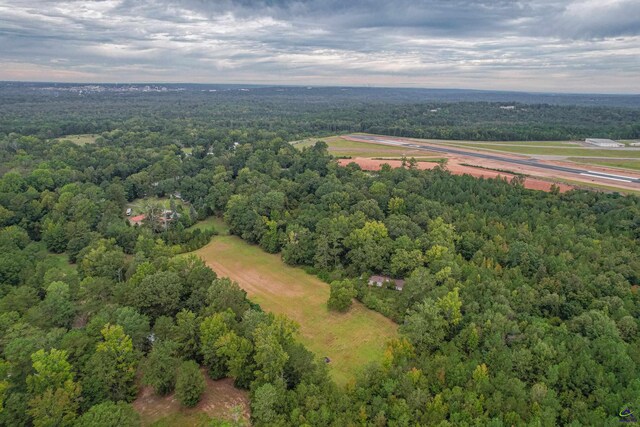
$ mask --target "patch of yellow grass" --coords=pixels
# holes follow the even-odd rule
[[[206,246],[196,251],[219,276],[228,277],[237,282],[247,292],[250,299],[259,304],[266,311],[285,315],[300,325],[300,341],[318,356],[322,357],[327,356],[332,360],[329,366],[333,379],[339,384],[344,384],[354,378],[355,374],[369,362],[382,360],[387,340],[397,337],[397,325],[387,318],[355,301],[350,311],[344,314],[329,311],[326,305],[329,295],[329,285],[299,268],[290,267],[283,263],[279,255],[268,254],[258,247],[247,243],[235,236],[217,236]]]

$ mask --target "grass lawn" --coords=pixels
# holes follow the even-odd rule
[[[201,221],[200,221],[188,228],[187,230],[202,229],[200,230],[208,229],[212,227],[221,235],[227,235],[229,230],[227,225],[222,218],[217,217],[213,216]]]
[[[59,141],[68,140],[74,143],[74,144],[82,146],[82,145],[91,144],[95,143],[95,140],[101,135],[93,134],[80,134],[76,135],[69,135],[58,138]]]
[[[448,158],[444,157],[420,157],[410,156],[405,158],[408,160],[413,157],[416,161],[421,162],[433,162],[438,163],[443,162],[448,160]],[[377,158],[373,158],[373,160],[402,160],[402,157],[375,157]]]
[[[634,159],[640,159],[640,149],[636,150],[597,149],[593,149],[580,147],[544,147],[511,145],[505,144],[501,145],[497,144],[471,143],[462,144],[458,143],[446,143],[446,145],[467,148],[482,149],[500,151],[511,153],[524,154],[534,154],[564,156],[574,156],[578,157],[583,156],[595,157],[616,158],[616,157]]]
[[[574,162],[606,166],[623,168],[636,170],[640,170],[640,160],[625,160],[615,159],[607,160],[603,159],[579,158],[572,157],[572,158],[567,159]]]
[[[442,143],[449,144],[477,146],[486,145],[512,146],[519,147],[543,147],[576,148],[580,148],[580,145],[567,141],[485,141],[465,141],[443,140],[433,140],[434,143]]]
[[[47,259],[50,260],[50,267],[57,268],[66,274],[72,274],[76,269],[76,265],[70,263],[69,260],[68,255],[64,253],[62,254],[54,254],[47,252]]]
[[[294,146],[300,149],[307,146],[312,146],[317,140],[321,140],[327,143],[329,152],[336,157],[374,157],[391,156],[400,157],[403,155],[410,157],[424,156],[430,153],[423,150],[415,150],[379,144],[351,141],[344,139],[338,136],[331,137],[308,139],[294,144]],[[438,157],[439,153],[434,152],[433,155]]]
[[[247,243],[235,236],[222,235],[214,237],[209,244],[194,252],[201,257],[222,277],[229,277],[246,290],[250,299],[259,304],[264,310],[285,315],[300,325],[300,341],[319,357],[327,356],[332,360],[329,366],[332,377],[337,383],[342,385],[354,378],[354,374],[370,362],[382,359],[386,341],[397,336],[397,325],[387,318],[355,301],[349,313],[342,314],[328,311],[326,305],[329,295],[329,285],[299,268],[290,267],[283,263],[279,255],[269,254],[258,247]]]
[[[599,184],[591,182],[586,182],[580,181],[564,178],[554,178],[555,181],[571,185],[577,188],[584,189],[591,189],[607,191],[611,192],[615,192],[626,195],[631,194],[640,196],[640,191],[620,188],[603,184]]]

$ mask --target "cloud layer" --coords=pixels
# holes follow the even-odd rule
[[[464,0],[341,0],[312,1],[306,0],[153,0],[54,1],[44,0],[0,1],[0,80],[78,81],[85,82],[191,82],[280,84],[405,86],[550,91],[640,93],[640,2],[636,0],[545,0],[527,1],[505,0],[482,1]]]

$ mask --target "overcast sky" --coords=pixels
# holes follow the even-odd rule
[[[460,88],[577,92],[640,93],[640,0],[537,0],[533,1],[411,0],[335,0],[315,1],[293,0],[108,0],[104,1],[0,0],[0,80],[91,82],[175,82],[390,86],[405,87]]]

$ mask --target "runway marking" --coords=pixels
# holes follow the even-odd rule
[[[590,177],[603,179],[607,179],[617,181],[628,183],[632,183],[632,181],[628,179],[615,178],[613,177],[608,176],[596,175],[588,173],[580,173],[580,175]]]
[[[613,174],[609,173],[594,171],[586,171],[591,174],[605,175],[618,178],[632,180],[636,178],[632,177],[631,177]]]

